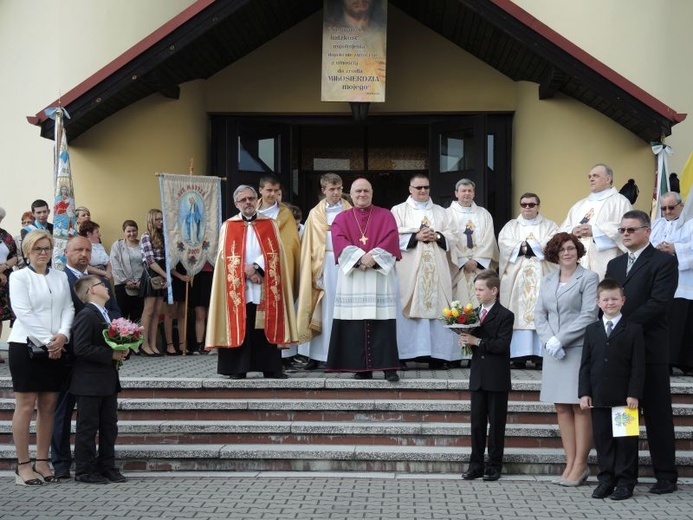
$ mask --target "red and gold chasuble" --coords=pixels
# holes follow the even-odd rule
[[[244,264],[246,244],[246,233],[251,232],[255,233],[265,262],[265,270],[262,288],[261,302],[258,306],[255,327],[264,329],[268,341],[273,344],[285,344],[294,342],[296,338],[295,318],[290,284],[284,283],[287,278],[285,267],[282,263],[283,253],[275,222],[270,219],[259,218],[251,222],[232,219],[225,223],[225,235],[220,245],[223,249],[217,261],[210,308],[210,327],[205,348],[224,347],[237,347],[243,344],[246,333],[246,304]],[[219,301],[223,292],[223,303]]]

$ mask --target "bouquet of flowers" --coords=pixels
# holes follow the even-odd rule
[[[472,303],[468,303],[463,307],[459,301],[456,300],[451,303],[450,307],[443,308],[441,319],[445,322],[447,328],[449,328],[458,335],[465,331],[474,328],[479,322],[479,317],[478,310]],[[471,347],[465,344],[461,346],[463,356],[467,358],[471,357],[472,353]]]
[[[112,321],[108,327],[102,331],[103,336],[107,344],[114,350],[122,351],[130,349],[135,350],[141,345],[143,338],[144,328],[133,322],[124,318],[119,318]]]

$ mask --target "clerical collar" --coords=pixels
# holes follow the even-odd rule
[[[245,215],[241,215],[243,220],[246,222],[250,222],[256,219],[257,219],[257,212],[250,217],[246,217]]]
[[[332,209],[341,208],[342,206],[341,200],[334,204],[330,204],[330,203],[326,201],[326,209],[328,210]]]
[[[588,200],[593,201],[600,201],[604,200],[616,192],[615,188],[611,187],[596,193],[592,193],[588,196]]]

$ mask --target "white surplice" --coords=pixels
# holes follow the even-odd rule
[[[511,346],[511,358],[542,355],[542,346],[535,329],[534,313],[542,277],[549,272],[556,269],[556,265],[544,260],[543,248],[559,228],[556,223],[539,215],[531,220],[524,219],[521,215],[505,224],[498,237],[500,256],[499,271],[501,279],[500,298],[501,304],[512,311],[515,316]],[[525,240],[535,256],[529,257],[520,255],[521,246]]]
[[[453,201],[446,211],[451,218],[451,224],[456,236],[456,245],[450,251],[450,257],[452,273],[453,299],[458,300],[464,305],[468,303],[478,306],[474,291],[473,280],[481,270],[481,268],[467,274],[462,268],[468,260],[472,259],[486,269],[496,269],[498,263],[499,253],[496,240],[492,216],[487,210],[473,203],[470,207],[461,206],[457,201]]]
[[[579,261],[582,266],[595,272],[603,279],[609,261],[627,250],[622,244],[620,235],[618,231],[623,214],[633,209],[630,202],[614,188],[612,187],[597,193],[592,193],[586,198],[579,201],[573,205],[559,231],[570,233],[578,225],[587,223],[592,226],[592,237],[584,237],[580,239],[586,250],[586,255]]]
[[[421,356],[427,356],[448,361],[461,359],[460,349],[457,345],[457,337],[451,330],[447,329],[439,319],[444,308],[449,307],[452,300],[452,283],[446,250],[450,250],[456,242],[455,234],[450,225],[451,221],[445,209],[429,201],[418,202],[409,197],[405,202],[391,208],[398,227],[402,259],[396,266],[398,289],[397,341],[400,359],[411,359]],[[413,249],[406,249],[413,235],[423,227],[429,227],[445,237],[446,251],[435,242],[424,243],[419,241]]]
[[[675,249],[678,262],[679,276],[677,289],[674,297],[693,300],[693,220],[684,222],[682,216],[681,218],[672,221],[668,221],[664,218],[659,218],[653,223],[650,241],[654,247],[665,241],[674,244]]]

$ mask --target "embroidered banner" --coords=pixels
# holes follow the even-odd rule
[[[215,177],[188,175],[160,174],[160,189],[166,247],[167,269],[173,269],[180,262],[188,275],[196,275],[207,262],[214,266],[218,247],[218,239],[221,222],[221,199],[220,178]]]
[[[54,166],[54,182],[53,233],[54,243],[52,265],[55,269],[64,270],[66,264],[66,260],[64,251],[69,237],[77,234],[74,193],[72,179],[69,153],[63,119],[70,116],[61,108],[52,108],[45,113],[55,121]]]

